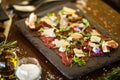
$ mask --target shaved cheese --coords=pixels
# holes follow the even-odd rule
[[[76,56],[79,57],[85,57],[85,55],[83,51],[81,50],[83,49],[79,49],[75,48],[73,50]]]
[[[44,16],[44,17],[39,20],[42,21],[43,21],[52,26],[56,26],[57,25],[56,22],[53,21],[50,17],[46,16]]]
[[[66,41],[62,39],[61,40],[55,39],[52,43],[56,45],[56,47],[59,47],[64,46],[64,47],[70,44],[69,43],[69,42]]]
[[[72,17],[75,18],[80,17],[76,14],[72,14]]]
[[[78,33],[74,33],[70,36],[74,39],[78,39],[83,37],[82,34]]]
[[[64,14],[75,14],[76,10],[66,7],[63,7],[64,12],[65,10]]]
[[[92,30],[91,34],[95,36],[100,36],[100,35],[96,30]]]
[[[82,23],[79,24],[80,27],[84,27],[86,25]]]
[[[95,43],[89,42],[89,45],[92,47],[98,47],[99,45]]]
[[[96,43],[100,42],[101,38],[97,36],[91,36],[91,40],[90,38],[91,42],[98,42]]]
[[[55,16],[50,16],[49,18],[54,22],[58,21],[57,20],[57,17]]]
[[[60,24],[60,28],[64,29],[68,27],[68,21],[66,17],[66,15],[61,15]]]
[[[66,51],[66,47],[62,46],[59,48],[60,53],[61,52],[65,52]]]
[[[66,41],[62,39],[61,40],[55,39],[52,43],[56,45],[56,47],[59,47],[59,51],[62,52],[66,51],[66,48],[69,44],[70,46],[69,42]]]
[[[54,29],[52,28],[48,28],[44,29],[44,31],[42,32],[42,36],[43,35],[47,37],[55,37]]]
[[[72,41],[72,37],[68,37],[67,39],[68,41]]]

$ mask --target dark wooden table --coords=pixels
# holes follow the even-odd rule
[[[20,49],[21,53],[17,55],[20,57],[18,58],[27,57],[34,57],[38,59],[42,67],[42,79],[40,80],[69,80],[64,76],[48,61],[34,46],[19,32],[14,23],[16,23],[14,22],[20,19],[15,15],[13,18],[13,22],[11,27],[8,39],[8,41],[12,41],[17,40],[18,42],[18,46]],[[109,6],[101,0],[87,0],[89,1],[85,8],[84,9],[84,10],[88,16],[89,16],[95,20],[96,22],[102,26],[111,33],[118,39],[120,40],[120,14],[116,11],[114,10]],[[120,62],[116,62],[116,63],[110,65],[103,68],[99,70],[97,70],[93,72],[91,72],[91,73],[81,77],[81,78],[76,79],[79,80],[89,80],[87,79],[91,80],[91,79],[95,80],[99,77],[103,75],[108,71],[109,71],[113,68],[119,66],[120,66]],[[4,7],[10,3],[12,3],[18,1],[22,1],[20,0],[2,0],[5,2],[2,4]]]

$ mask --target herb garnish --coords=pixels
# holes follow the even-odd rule
[[[82,58],[76,57],[78,56],[75,56],[72,58],[74,62],[78,64],[78,66],[84,66],[86,63],[84,59]]]
[[[99,78],[98,80],[120,80],[120,67],[116,67],[118,68],[113,68],[111,72],[108,73],[104,76]]]
[[[16,46],[17,42],[18,41],[14,41],[6,43],[4,41],[0,43],[0,55],[4,49],[12,48]]]

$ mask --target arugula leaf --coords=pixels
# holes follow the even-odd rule
[[[53,12],[51,12],[46,15],[48,16],[54,16],[56,14]]]
[[[64,13],[66,11],[62,9],[57,13],[60,15]]]
[[[59,20],[56,20],[56,21],[57,26],[60,22]]]
[[[86,33],[82,32],[81,34],[86,37],[89,38],[92,36],[90,33]]]
[[[39,32],[43,32],[44,30],[44,28],[41,28],[37,31]]]
[[[66,52],[69,53],[70,53],[70,49],[71,50],[69,45],[66,49]]]
[[[103,42],[105,41],[103,40],[101,40],[99,44],[99,46],[102,46]]]
[[[83,45],[85,41],[84,40],[80,40],[81,45]]]
[[[71,28],[70,26],[65,27],[67,28],[61,29],[63,28],[57,29],[59,32],[69,31]]]
[[[86,26],[89,26],[90,24],[88,20],[84,18],[82,20],[84,24],[85,22]]]
[[[75,42],[71,42],[70,46],[75,46],[77,43],[77,41],[73,41]]]
[[[78,66],[84,66],[86,63],[84,59],[82,58],[76,57],[78,56],[75,56],[72,58],[74,62],[78,64]]]
[[[73,34],[75,32],[69,32],[68,34],[69,36]]]
[[[90,24],[88,20],[84,18],[82,20],[85,25],[82,29],[82,32],[84,32],[84,31]]]
[[[60,34],[56,34],[56,37],[63,38],[61,39],[66,39],[67,37]]]

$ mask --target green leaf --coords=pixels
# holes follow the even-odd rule
[[[51,12],[46,15],[48,16],[53,16],[54,14],[54,12]]]
[[[78,56],[74,56],[73,59],[73,61],[79,65],[80,66],[84,66],[86,63],[84,59],[82,58],[76,57]]]
[[[59,20],[56,20],[56,21],[57,26],[60,22]]]
[[[70,49],[71,51],[70,47],[67,47],[66,49],[67,53],[70,53]]]
[[[80,40],[81,45],[83,45],[85,41],[84,40]]]
[[[105,40],[101,40],[99,44],[101,47],[102,45],[104,41]]]
[[[84,18],[82,20],[84,24],[85,22],[86,26],[89,26],[90,24],[88,20]]]
[[[63,32],[68,31],[72,28],[69,26],[67,26],[67,27],[63,29],[64,28],[56,29],[60,32]]]
[[[66,39],[67,37],[60,34],[56,34],[56,37],[63,38],[61,39]]]
[[[66,11],[62,9],[57,13],[60,15],[64,13]]]
[[[90,24],[88,20],[84,18],[82,20],[85,25],[82,29],[82,32],[84,32],[84,31]]]
[[[82,32],[81,34],[86,37],[89,38],[92,36],[90,33],[86,33]]]
[[[75,32],[69,32],[68,34],[69,36],[73,34]]]
[[[39,32],[43,32],[44,30],[44,28],[41,28],[37,31]]]
[[[77,43],[77,41],[75,41],[71,43],[70,46],[75,46]]]

